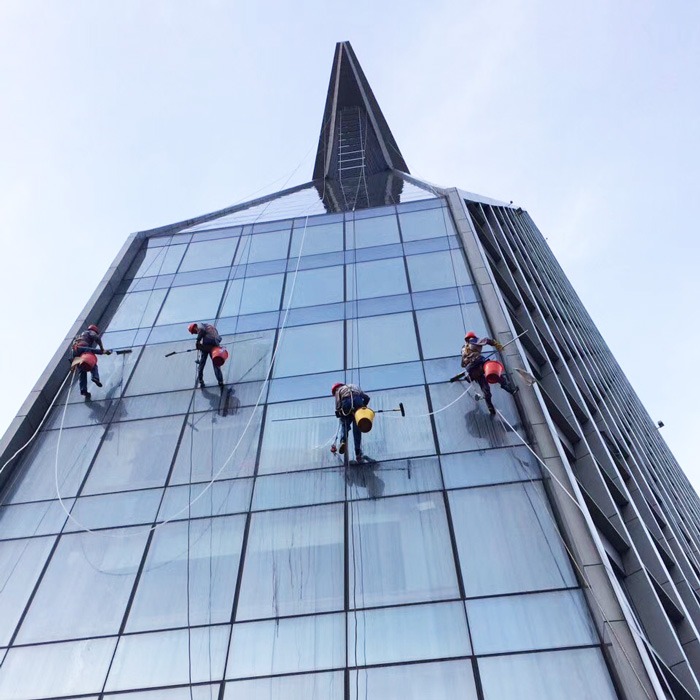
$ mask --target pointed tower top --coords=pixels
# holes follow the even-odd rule
[[[370,180],[375,181],[375,176],[396,170],[409,173],[407,166],[349,42],[339,42],[336,48],[324,113],[313,175],[315,181],[326,180],[340,195],[337,208],[345,210],[375,205],[373,193],[375,187],[369,187]]]

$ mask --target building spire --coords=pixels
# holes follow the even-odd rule
[[[392,171],[410,172],[407,166],[349,42],[339,42],[336,47],[313,175],[317,186],[323,193],[324,203],[329,211],[344,211],[391,203],[397,200],[403,183]]]

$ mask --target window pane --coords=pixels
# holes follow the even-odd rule
[[[408,287],[405,272],[403,258],[389,258],[391,259],[379,260],[346,265],[346,279],[347,299],[362,299],[408,293]]]
[[[63,508],[57,500],[6,506],[0,507],[0,539],[7,539],[40,535],[55,534],[60,532],[67,518],[66,509],[70,510],[73,500],[64,498]]]
[[[242,237],[236,256],[235,264],[239,266],[247,264],[277,259],[286,258],[287,254],[290,234],[289,230],[271,232]]]
[[[183,272],[208,268],[226,267],[231,265],[238,238],[223,238],[225,239],[214,240],[203,242],[194,242],[190,244],[179,268],[179,272]]]
[[[454,306],[420,310],[416,312],[424,359],[453,356],[455,359],[455,375],[460,369],[460,353],[465,332],[472,329],[478,334],[485,334],[486,324],[478,304],[467,304],[461,307]]]
[[[234,624],[229,659],[226,672],[226,678],[240,678],[338,668],[345,666],[345,622],[343,614],[327,614],[314,616]]]
[[[195,285],[171,288],[158,318],[157,325],[162,325],[179,322],[185,323],[215,318],[224,289],[226,283],[222,281]]]
[[[228,287],[220,313],[220,317],[244,315],[270,311],[275,311],[279,309],[282,286],[283,274],[231,280]]]
[[[235,414],[224,417],[215,412],[203,413],[188,416],[186,426],[179,447],[170,484],[207,481],[217,477],[223,479],[253,475],[263,408],[259,407],[253,417],[253,408],[240,408]]]
[[[295,699],[314,700],[341,700],[344,696],[344,681],[342,671],[333,673],[318,673],[293,676],[278,677],[226,683],[224,700],[291,700]]]
[[[256,513],[252,515],[236,621],[343,609],[344,597],[343,575],[344,545],[343,508],[340,504]]]
[[[525,447],[490,450],[482,450],[440,456],[445,484],[448,489],[463,487],[484,485],[516,481],[525,481],[542,478],[537,461]]]
[[[413,255],[406,258],[413,292],[473,284],[467,271],[461,251],[457,250],[447,251],[436,252],[420,255]]]
[[[387,700],[394,698],[410,700],[478,700],[470,661],[445,661],[447,662],[394,666],[366,669],[350,672],[350,700]]]
[[[256,479],[252,510],[260,510],[318,504],[345,500],[345,480],[343,474],[345,470],[342,466],[338,467],[267,476],[260,476]],[[319,447],[319,449],[329,449],[331,443]]]
[[[5,700],[25,700],[29,698],[50,697],[92,693],[100,693],[116,642],[116,638],[109,638],[10,649],[5,658],[0,676],[0,696]]]
[[[11,477],[11,482],[5,493],[4,502],[9,503],[56,498],[56,475],[61,498],[75,496],[101,438],[102,428],[86,427],[47,432],[39,435],[26,454],[22,463]],[[60,434],[60,444],[57,442]],[[56,470],[57,452],[58,461]]]
[[[325,399],[316,399],[268,405],[259,464],[259,474],[266,474],[283,471],[337,466],[337,458],[327,450],[321,447],[335,436],[338,426],[338,420],[334,415],[333,397]]]
[[[294,285],[293,296],[291,300],[291,307],[301,307],[342,302],[344,298],[343,275],[343,268],[338,266],[305,270],[300,270],[296,275],[296,282],[294,272],[287,273],[287,281],[283,306],[285,310],[290,304],[290,296],[292,292],[292,285]]]
[[[364,462],[357,464],[350,464],[345,470],[345,476],[348,486],[348,497],[352,499],[377,498],[383,496],[387,496],[438,490],[443,488],[437,456],[431,458],[416,458],[397,461],[371,462]]]
[[[574,586],[576,582],[546,500],[541,484],[522,483],[449,492],[449,498],[465,588],[467,596],[477,596]]]
[[[554,592],[466,601],[466,605],[472,637],[476,654],[488,654],[556,647],[569,647],[581,645],[593,645],[597,643],[597,635],[587,610],[581,591]]]
[[[114,634],[118,633],[141,559],[148,533],[145,528],[138,533],[132,530],[111,531],[109,536],[98,536],[87,532],[62,536],[60,540],[19,632],[17,643],[25,643]]]
[[[153,291],[136,292],[115,297],[106,311],[103,315],[103,319],[110,319],[102,321],[104,328],[111,331],[152,326],[167,292],[167,289],[158,289]]]
[[[162,489],[150,489],[150,490],[113,494],[102,496],[89,496],[78,498],[71,512],[72,519],[66,524],[66,531],[72,531],[87,528],[91,529],[139,524],[151,524],[154,520],[162,495]]]
[[[245,520],[245,515],[238,515],[164,524],[155,531],[125,629],[129,632],[190,625],[212,624],[229,621],[236,584]]]
[[[0,542],[0,581],[2,581],[2,595],[0,595],[0,645],[8,645],[18,622],[55,541],[54,536],[30,539]],[[0,679],[7,673],[6,661]]]
[[[84,489],[83,494],[92,494],[126,490],[133,490],[164,485],[183,420],[181,416],[111,424],[94,463]]]
[[[616,695],[601,653],[597,648],[484,658],[478,661],[485,700],[559,700],[564,697],[568,700],[616,700]]]
[[[465,385],[464,381],[463,382],[435,384],[429,386],[434,411],[440,411],[435,414],[435,420],[441,452],[452,452],[484,449],[509,445],[522,445],[521,439],[502,422],[499,417],[490,415],[484,400],[476,400],[475,394],[481,392],[475,383]],[[497,385],[492,385],[492,403],[516,429],[520,427],[513,399]],[[469,386],[469,392],[460,397]],[[439,410],[449,406],[446,410]]]
[[[362,219],[349,219],[346,224],[347,249],[368,247],[400,242],[396,216],[392,215]]]
[[[342,321],[290,328],[284,329],[275,364],[274,377],[300,374],[309,374],[327,371],[340,370],[343,366],[343,330]]]
[[[224,664],[226,647],[230,626],[219,626],[145,634],[140,634],[121,637],[107,681],[106,690],[110,691],[190,683],[190,671],[192,683],[205,682],[221,676]]]
[[[185,352],[193,348],[194,343],[190,341],[182,341],[177,343],[168,343],[148,346],[144,348],[127,389],[126,395],[142,394],[194,388],[196,368],[195,364],[196,354],[192,352]],[[178,353],[167,357],[170,353]],[[183,328],[183,335],[187,330]]]
[[[245,512],[249,509],[252,486],[252,479],[229,480],[217,481],[210,485],[209,481],[192,485],[172,486],[167,488],[159,514],[159,520],[167,520],[206,517]]]
[[[445,208],[441,208],[410,212],[399,212],[399,217],[402,236],[404,241],[408,241],[449,235],[454,234],[454,230],[451,221],[449,212]]]
[[[350,665],[359,666],[423,659],[456,657],[470,654],[469,634],[462,604],[456,602],[433,605],[406,606],[398,608],[386,608],[348,613],[348,649]]]
[[[411,312],[381,316],[375,316],[347,321],[347,354],[349,367],[380,365],[419,360],[415,329]]]
[[[457,579],[443,502],[440,494],[425,494],[385,499],[353,502],[350,507],[349,580],[350,607],[358,607],[450,598],[459,596]]]
[[[179,264],[184,254],[186,245],[173,245],[168,247],[150,248],[144,247],[137,255],[126,276],[127,278],[136,277],[146,277],[169,274],[176,272]]]
[[[302,254],[304,256],[343,250],[343,226],[342,222],[311,226],[298,221],[295,225],[289,257],[291,259],[299,256],[302,238],[304,239]]]

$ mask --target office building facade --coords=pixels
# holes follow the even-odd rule
[[[0,699],[65,698],[152,700],[467,698],[477,700],[660,698],[700,698],[698,500],[525,210],[451,188],[439,188],[412,177],[349,43],[336,48],[312,181],[280,193],[131,237],[2,440],[0,528]],[[521,390],[514,398],[494,384],[495,417],[490,415],[475,383],[448,380],[460,371],[459,350],[468,329],[506,344],[498,357]],[[371,397],[375,424],[362,438],[363,459],[330,450],[339,441],[331,387],[336,382],[359,384]],[[65,361],[71,339],[90,322],[101,326],[105,346],[120,352],[98,359],[103,385],[85,402]],[[214,322],[230,354],[220,392],[209,363],[198,387],[190,322]]]

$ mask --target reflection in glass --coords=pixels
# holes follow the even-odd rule
[[[395,314],[362,318],[347,321],[347,347],[348,367],[362,367],[414,361],[419,359],[412,313]]]
[[[351,607],[364,607],[427,600],[436,600],[459,597],[457,578],[443,502],[440,494],[424,494],[374,500],[353,502],[350,508],[349,579]]]
[[[436,252],[419,255],[413,255],[406,258],[408,266],[412,291],[416,292],[447,287],[470,285],[472,281],[467,270],[462,253],[458,250]]]
[[[194,242],[190,244],[179,268],[179,272],[184,272],[209,268],[226,267],[231,265],[236,247],[237,243],[237,238],[224,238],[222,239],[200,242]]]
[[[103,326],[110,331],[152,326],[166,295],[167,289],[158,289],[149,291],[135,292],[114,298],[103,316]]]
[[[36,581],[42,570],[55,541],[55,537],[42,537],[30,539],[0,542],[0,589],[2,593],[0,597],[0,646],[9,644],[17,623],[22,615],[26,604],[34,588]],[[3,674],[0,674],[0,679],[7,673],[7,667],[3,665]]]
[[[207,517],[244,512],[248,510],[253,483],[251,479],[236,479],[234,480],[218,480],[213,483],[209,481],[191,485],[171,486],[166,489],[158,519],[161,521],[165,520]]]
[[[478,700],[471,665],[467,659],[460,661],[446,661],[438,663],[428,663],[363,669],[352,672],[350,676],[350,700],[387,700],[395,698],[402,700]]]
[[[256,313],[279,310],[280,300],[284,274],[250,277],[232,280],[229,283],[219,315],[222,317]]]
[[[464,487],[485,485],[516,481],[527,481],[541,478],[539,466],[533,455],[524,447],[514,448],[481,450],[440,456],[445,484],[445,488],[450,489]]]
[[[449,492],[449,498],[465,588],[467,596],[478,596],[575,586],[576,581],[540,483],[521,483],[463,490]]]
[[[287,280],[283,308],[292,307],[300,307],[335,303],[344,301],[344,281],[343,268],[339,266],[333,266],[287,273]]]
[[[106,691],[122,690],[189,683],[190,675],[193,683],[207,682],[214,678],[221,678],[230,627],[226,625],[174,631],[131,635],[121,637],[106,683]]]
[[[341,321],[288,328],[283,331],[273,373],[275,377],[299,374],[309,374],[327,371],[340,370],[343,366],[343,326]]]
[[[343,511],[341,504],[256,513],[252,516],[237,612],[236,621],[343,609],[344,596],[343,578],[344,544]]]
[[[215,318],[226,282],[221,281],[194,285],[171,288],[158,317],[157,325],[163,325],[180,322],[184,324],[194,321],[199,322]]]
[[[386,216],[375,216],[371,218],[348,218],[346,229],[347,249],[362,248],[400,242],[397,217],[393,214]]]
[[[399,209],[399,218],[401,229],[402,237],[404,241],[409,241],[442,236],[454,234],[454,229],[452,225],[450,215],[446,208],[440,208],[419,211],[403,212]]]
[[[347,300],[404,294],[408,292],[408,288],[403,259],[398,257],[346,265],[346,278]]]
[[[423,309],[416,312],[424,359],[441,357],[454,356],[455,360],[455,375],[460,369],[460,354],[465,332],[472,329],[479,335],[485,335],[486,324],[478,304],[468,304],[461,306],[453,306],[429,309]]]
[[[56,500],[5,506],[0,507],[0,539],[6,539],[41,535],[54,534],[60,532],[67,517],[65,509],[70,509],[74,499],[64,499],[64,507]]]
[[[136,277],[147,277],[170,274],[176,272],[185,251],[186,245],[170,245],[166,247],[150,248],[143,248],[137,255],[126,276],[127,278]]]
[[[338,467],[267,476],[260,476],[256,479],[252,510],[260,510],[318,504],[343,500],[345,495],[344,475],[345,470],[343,466]],[[330,445],[324,445],[318,449],[328,449]]]
[[[314,225],[310,222],[305,228],[304,222],[297,222],[295,225],[289,257],[291,259],[298,257],[301,247],[301,241],[304,240],[302,255],[305,256],[343,250],[343,222]]]
[[[414,660],[446,658],[470,655],[469,635],[462,602],[408,606],[396,608],[384,608],[348,613],[348,656],[350,665],[360,666]]]
[[[86,532],[62,536],[60,540],[20,629],[17,639],[18,643],[25,643],[114,634],[118,633],[140,562],[148,534],[145,528],[138,531],[112,531],[109,537]]]
[[[345,621],[342,613],[234,624],[229,657],[226,673],[226,678],[240,678],[338,668],[345,665]],[[298,642],[304,640],[303,645]]]
[[[245,519],[244,515],[192,520],[189,524],[185,522],[168,523],[156,529],[153,538],[130,612],[126,628],[128,632],[191,625],[213,624],[229,621],[238,570]]]
[[[0,696],[5,700],[25,700],[29,698],[54,697],[101,692],[105,676],[111,660],[116,641],[115,637],[103,639],[95,639],[57,644],[51,644],[10,649],[4,661],[0,678]]]
[[[465,602],[476,655],[549,648],[591,645],[597,644],[597,635],[587,610],[582,591],[576,590],[472,600]]]
[[[71,512],[71,518],[66,525],[66,531],[73,531],[86,528],[92,529],[139,524],[149,524],[153,522],[162,496],[162,489],[151,489],[140,491],[135,491],[97,496],[85,496],[77,499],[74,507]]]
[[[319,673],[258,679],[232,682],[226,684],[224,700],[291,700],[297,698],[307,700],[342,700],[344,691],[344,681],[342,671],[332,673]]]
[[[601,653],[599,649],[578,649],[573,650],[481,658],[478,662],[485,700],[559,700],[564,697],[568,700],[616,700],[616,695]]]

